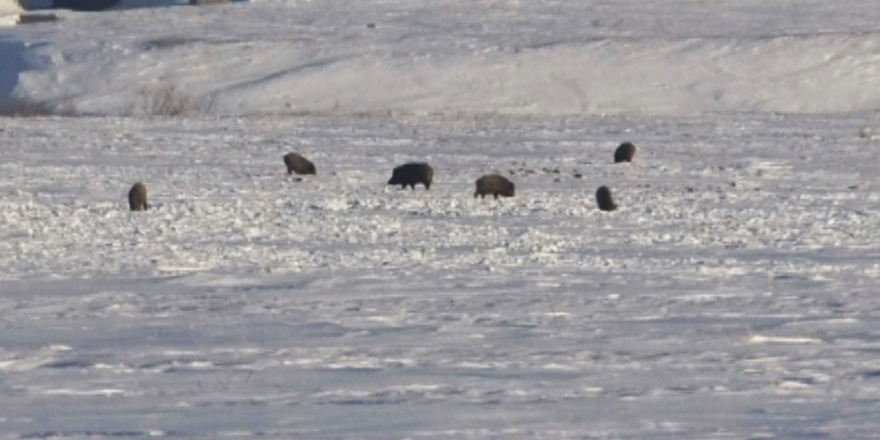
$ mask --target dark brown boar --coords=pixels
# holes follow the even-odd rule
[[[414,190],[417,183],[423,184],[426,189],[430,189],[434,173],[432,168],[426,163],[421,162],[417,163],[408,163],[394,168],[391,179],[388,182],[389,185],[402,185],[402,190],[409,186]]]
[[[600,210],[605,211],[613,211],[617,208],[617,204],[614,201],[610,189],[606,186],[602,186],[597,189],[596,195],[596,199]]]
[[[128,198],[131,211],[143,211],[149,208],[147,201],[147,190],[145,185],[140,182],[136,182],[131,188],[128,194]]]
[[[296,153],[290,153],[284,156],[284,162],[287,168],[288,174],[296,173],[303,175],[312,175],[316,174],[316,168],[313,163],[301,155]]]
[[[513,197],[515,194],[515,184],[505,177],[497,174],[489,174],[483,176],[476,180],[475,184],[476,188],[474,195],[475,199],[479,195],[482,199],[487,195],[493,195],[496,200],[499,196],[508,197]]]
[[[637,151],[637,149],[635,145],[629,142],[622,142],[616,150],[614,154],[614,163],[627,162],[632,162]]]

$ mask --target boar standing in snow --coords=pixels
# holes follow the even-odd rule
[[[316,169],[313,163],[301,155],[296,153],[290,153],[284,156],[284,162],[287,168],[288,174],[296,173],[299,174],[309,174],[313,175],[316,174]]]
[[[140,182],[138,182],[133,185],[128,194],[128,198],[131,211],[142,211],[146,210],[150,207],[147,203],[147,190],[144,184]]]
[[[394,168],[391,179],[388,182],[389,185],[402,185],[403,190],[409,185],[414,190],[417,183],[424,184],[426,190],[429,189],[433,178],[433,169],[426,163],[408,163]]]
[[[515,185],[508,179],[503,176],[496,174],[489,174],[481,177],[475,181],[476,189],[474,195],[475,199],[479,195],[482,199],[487,195],[493,195],[496,200],[500,195],[506,197],[513,197],[515,193]]]
[[[614,163],[627,162],[632,162],[637,150],[634,144],[628,142],[624,142],[617,148],[614,154]]]
[[[617,208],[617,204],[614,201],[610,189],[606,186],[601,186],[596,193],[596,199],[600,210],[605,211],[613,211]]]

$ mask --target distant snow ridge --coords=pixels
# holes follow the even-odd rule
[[[265,1],[218,8],[158,8],[71,15],[62,25],[21,32],[18,37],[28,42],[23,72],[16,76],[15,93],[89,114],[161,114],[171,101],[176,114],[295,114],[300,115],[441,114],[572,115],[617,114],[683,115],[703,112],[752,111],[799,113],[835,113],[870,110],[880,107],[880,37],[871,32],[829,33],[824,29],[793,35],[781,32],[760,34],[746,28],[748,21],[727,23],[728,18],[688,15],[689,3],[683,2],[682,23],[669,21],[664,34],[655,22],[672,18],[654,17],[648,1],[642,14],[611,9],[603,14],[606,21],[618,12],[624,25],[572,23],[569,15],[593,16],[596,12],[577,2],[540,2],[540,6],[495,6],[449,2],[433,5],[413,5],[408,2],[339,7],[336,2],[275,2]],[[763,18],[787,22],[786,11],[771,10]]]

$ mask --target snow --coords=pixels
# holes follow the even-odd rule
[[[137,8],[96,14],[66,13],[62,24],[30,27],[15,31],[31,48],[24,53],[10,52],[2,61],[10,62],[19,56],[28,67],[18,78],[17,94],[95,114],[150,114],[150,98],[170,89],[197,114],[279,114],[316,115],[439,114],[566,115],[602,114],[681,115],[696,112],[743,111],[810,113],[869,111],[880,107],[880,45],[875,34],[879,13],[871,2],[850,0],[841,2],[806,1],[788,7],[755,0],[709,3],[690,0],[609,2],[541,1],[350,2],[341,0],[314,2],[265,0],[214,7]]]
[[[15,13],[23,11],[20,6],[16,0],[0,0],[0,14]]]
[[[880,381],[880,249],[880,203],[877,64],[879,8],[867,1],[790,2],[666,0],[598,1],[365,2],[264,0],[222,6],[134,8],[91,13],[56,11],[63,20],[17,27],[0,32],[0,97],[44,101],[75,117],[0,118],[0,438],[187,438],[430,439],[555,438],[645,439],[876,438]],[[386,186],[393,167],[410,160],[429,161],[436,173],[430,191]],[[473,199],[475,179],[489,172],[505,174],[518,186],[516,198]],[[173,117],[151,116],[153,92],[170,85],[188,111]],[[293,150],[316,162],[317,176],[287,176],[282,157]],[[153,210],[129,213],[125,194],[135,181],[145,182]],[[598,211],[593,192],[608,184],[620,207],[614,212]],[[612,164],[613,150],[625,140],[640,148],[633,164]]]
[[[20,13],[22,10],[16,0],[0,0],[0,28],[15,26],[18,22]],[[4,58],[0,58],[1,61]]]

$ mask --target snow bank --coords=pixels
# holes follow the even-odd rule
[[[21,12],[22,10],[19,4],[16,0],[0,0],[0,15],[11,13]]]
[[[5,27],[13,26],[17,24],[19,19],[19,14],[22,10],[16,0],[0,0],[0,28]]]
[[[307,114],[487,114],[536,115],[646,114],[671,115],[726,111],[752,111],[798,113],[836,113],[872,110],[880,107],[880,35],[864,30],[879,13],[863,6],[828,10],[816,1],[785,7],[743,1],[744,8],[679,1],[674,7],[638,2],[600,7],[575,1],[522,5],[512,2],[447,2],[430,5],[411,5],[409,1],[351,5],[337,2],[275,2],[265,1],[218,8],[159,8],[74,15],[65,25],[19,33],[17,37],[29,43],[27,70],[20,74],[17,93],[88,113],[113,114],[155,113],[155,98],[170,91],[194,113],[241,114],[282,113]],[[814,23],[811,14],[825,14],[826,22]]]

